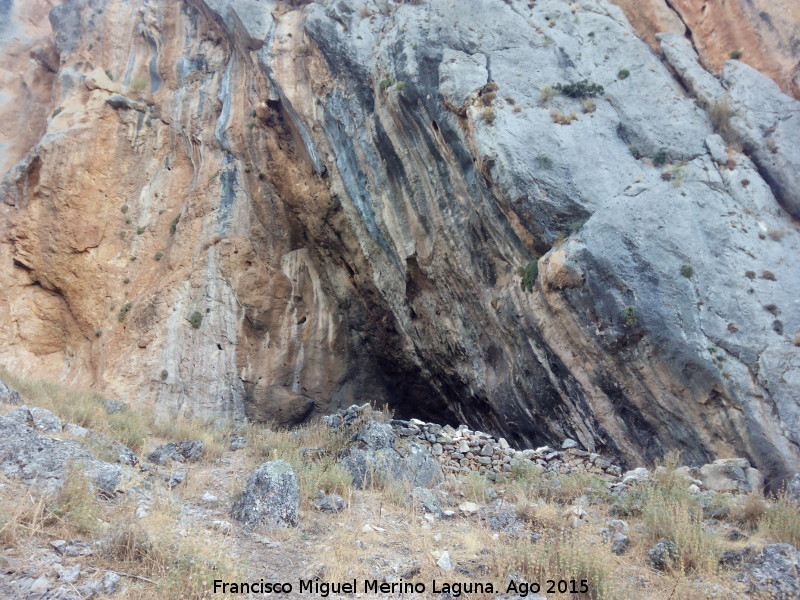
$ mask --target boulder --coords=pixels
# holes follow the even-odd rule
[[[676,543],[670,540],[662,539],[654,547],[649,550],[647,557],[648,565],[652,568],[661,571],[665,571],[674,568],[677,564],[680,557],[680,551]]]
[[[195,462],[200,460],[205,448],[204,442],[200,441],[182,441],[180,442],[171,442],[157,447],[156,450],[147,456],[147,460],[154,463],[163,465],[170,461],[183,462]]]
[[[280,526],[298,526],[299,492],[296,476],[288,462],[280,459],[263,464],[249,476],[243,492],[232,508],[232,516],[246,528],[251,530],[263,525]]]
[[[763,485],[763,477],[759,471],[750,467],[749,460],[742,458],[729,458],[717,460],[700,468],[700,476],[705,489],[721,492],[733,492],[748,493],[755,490],[760,491]]]
[[[422,487],[415,487],[412,491],[412,501],[422,512],[432,514],[436,517],[441,517],[443,514],[439,499],[430,489]]]
[[[19,392],[15,390],[8,387],[4,382],[0,381],[0,403],[15,405],[21,404]]]
[[[59,488],[70,465],[80,465],[82,469],[99,489],[107,493],[112,493],[118,489],[122,480],[132,476],[130,470],[120,466],[99,460],[92,456],[81,442],[54,438],[41,434],[31,426],[18,420],[5,416],[0,418],[0,472],[7,477],[17,479],[40,486],[49,491]]]
[[[391,426],[370,421],[353,436],[348,446],[341,455],[340,462],[352,475],[354,485],[360,489],[380,484],[386,480],[407,481],[413,485],[426,487],[440,483],[444,479],[441,467],[426,447],[411,441],[404,447],[399,446],[394,432]]]
[[[772,544],[764,547],[748,566],[746,572],[749,592],[763,594],[774,600],[787,600],[800,598],[800,552],[793,546],[789,544]]]
[[[321,490],[313,501],[313,504],[317,510],[327,513],[335,513],[344,510],[347,506],[346,500],[342,497],[336,494],[325,494]]]

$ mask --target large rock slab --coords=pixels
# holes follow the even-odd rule
[[[443,481],[442,469],[425,446],[410,442],[401,447],[391,426],[370,420],[367,425],[355,434],[342,454],[339,462],[352,474],[354,486],[361,489],[383,484],[388,481],[409,481],[413,487],[425,487],[434,485]]]
[[[115,492],[126,478],[132,475],[131,469],[99,460],[92,456],[83,443],[73,440],[59,439],[40,434],[37,430],[23,422],[5,416],[0,418],[0,471],[6,476],[39,486],[48,491],[53,491],[60,487],[67,471],[72,466],[78,466],[83,470],[100,490],[109,493]]]
[[[800,552],[794,547],[789,544],[771,544],[763,548],[748,567],[746,571],[748,582],[749,591],[762,593],[775,600],[791,600],[800,597]]]
[[[243,492],[232,508],[232,516],[247,529],[253,529],[265,525],[289,527],[298,525],[299,491],[296,476],[288,462],[280,459],[262,464],[256,471],[249,476]]]
[[[702,483],[705,488],[719,492],[730,492],[749,493],[753,491],[762,491],[764,479],[761,473],[757,470],[752,468],[748,460],[743,458],[731,458],[727,459],[719,459],[710,464],[703,465],[700,469]]]

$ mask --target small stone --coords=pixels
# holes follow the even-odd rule
[[[567,438],[562,442],[561,447],[564,450],[577,447],[579,446],[578,442],[575,441],[571,439]]]
[[[347,503],[344,498],[336,494],[326,494],[322,491],[321,490],[313,501],[314,506],[319,510],[326,513],[334,513],[342,511],[347,507]]]
[[[67,542],[64,540],[54,540],[50,544],[56,551],[58,553],[63,555],[67,546]]]
[[[460,511],[465,514],[473,514],[479,510],[479,506],[472,502],[464,502],[457,505]]]
[[[202,501],[210,503],[214,503],[219,501],[218,497],[208,492],[205,492],[202,497]]]
[[[502,450],[505,450],[510,449],[510,446],[505,438],[501,437],[498,441],[498,444]]]
[[[63,583],[68,584],[73,584],[77,582],[80,577],[81,573],[81,564],[76,564],[69,567],[62,567],[59,573],[59,578]]]
[[[625,534],[621,533],[615,533],[612,538],[611,550],[614,554],[619,555],[623,554],[629,546],[629,538]]]
[[[118,589],[121,578],[116,572],[111,571],[107,571],[104,575],[102,580],[102,584],[103,590],[106,595],[112,595],[116,593]]]
[[[436,565],[444,571],[448,572],[453,570],[454,566],[450,558],[449,553],[445,551],[441,555],[437,561]]]
[[[43,594],[47,592],[50,587],[50,582],[46,576],[42,575],[34,581],[29,590],[30,595],[37,594]]]
[[[186,472],[180,471],[174,473],[165,479],[166,483],[169,488],[174,488],[184,482],[186,478]]]

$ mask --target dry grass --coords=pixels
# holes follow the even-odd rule
[[[800,506],[796,503],[791,501],[785,494],[781,494],[768,504],[765,514],[760,522],[760,532],[774,542],[787,543],[800,548]]]
[[[56,384],[37,380],[29,380],[17,377],[0,366],[0,379],[13,388],[19,391],[26,404],[47,409],[63,420],[107,435],[111,438],[127,446],[136,452],[141,452],[150,433],[148,420],[138,412],[126,410],[111,414],[102,403],[102,397],[94,393],[66,389]]]
[[[732,120],[736,114],[729,102],[723,99],[711,105],[708,112],[710,120],[714,129],[725,141],[729,146],[738,151],[742,151],[742,141],[738,134],[732,126]]]
[[[563,115],[560,111],[552,110],[550,114],[551,114],[551,119],[556,123],[562,125],[568,125],[578,118],[577,114],[573,112],[568,115]]]

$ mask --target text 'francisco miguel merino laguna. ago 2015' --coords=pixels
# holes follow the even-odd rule
[[[262,580],[247,582],[225,582],[221,580],[213,580],[213,590],[214,594],[290,594],[294,592],[310,594],[325,598],[331,594],[380,593],[384,594],[405,593],[448,593],[453,597],[458,597],[463,594],[498,593],[505,587],[504,593],[512,593],[524,597],[544,591],[548,593],[588,593],[588,582],[584,580],[548,580],[543,583],[510,580],[507,585],[502,586],[489,582],[442,582],[434,579],[430,582],[407,582],[400,579],[396,582],[388,583],[374,579],[362,580],[360,585],[357,579],[345,582],[324,582],[317,579],[301,579],[295,584],[288,582],[274,582]]]

